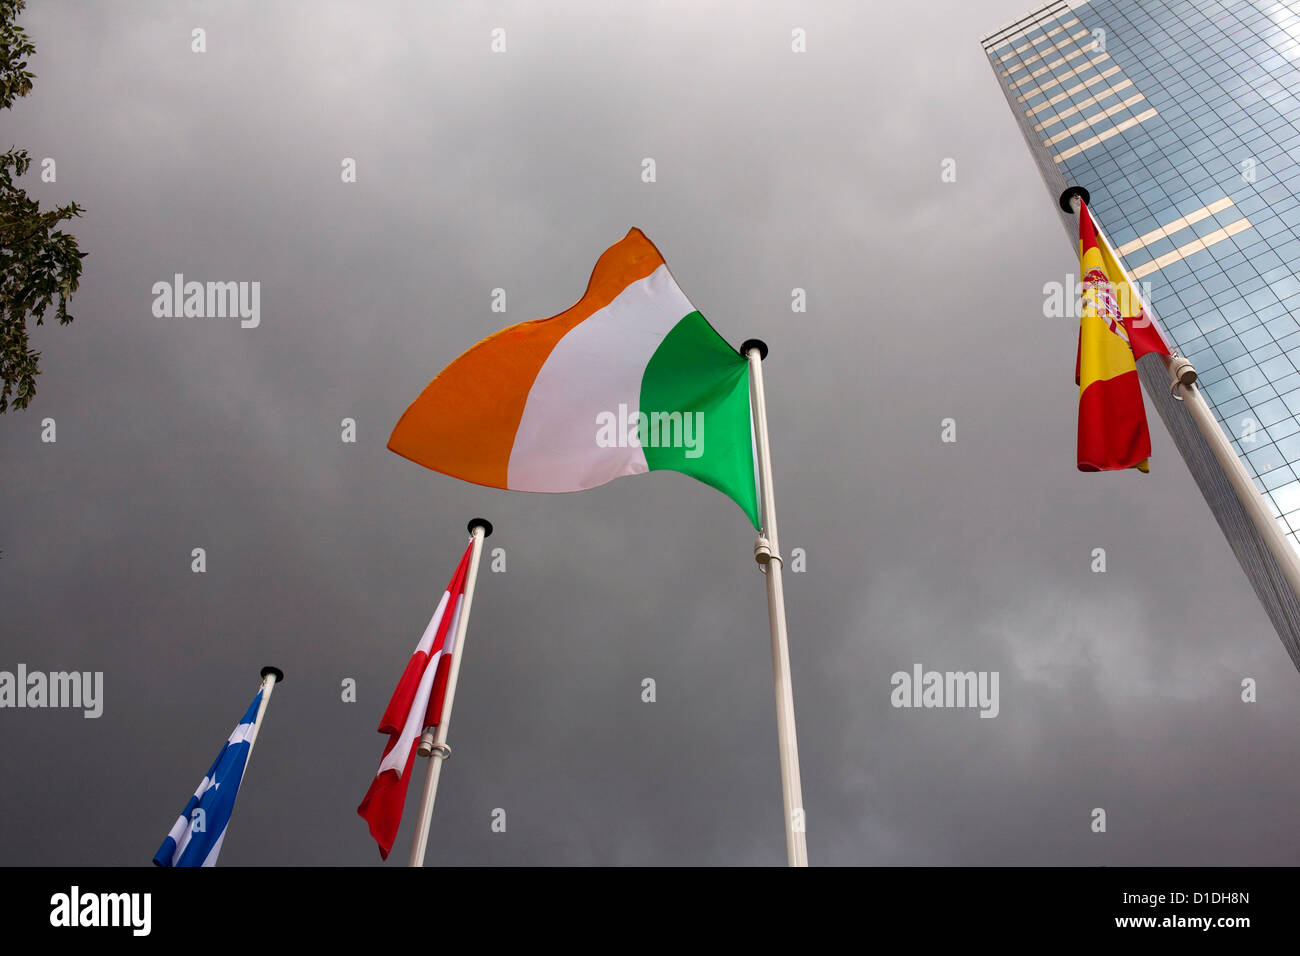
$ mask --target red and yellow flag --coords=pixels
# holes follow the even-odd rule
[[[1125,278],[1108,245],[1098,235],[1086,205],[1081,202],[1079,210],[1082,302],[1076,381],[1080,389],[1078,433],[1078,469],[1087,472],[1136,468],[1146,474],[1151,445],[1135,360],[1151,352],[1169,355],[1167,346],[1143,309],[1141,299]]]

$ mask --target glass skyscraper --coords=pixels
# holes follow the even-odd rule
[[[983,38],[985,53],[1048,187],[1052,204],[1068,184],[1090,191],[1090,207],[1135,280],[1150,286],[1150,301],[1171,345],[1194,362],[1205,399],[1292,544],[1300,548],[1300,3],[1295,0],[1055,0]],[[1141,360],[1138,373],[1298,667],[1300,667],[1300,607],[1185,410],[1169,396],[1169,376],[1157,357]],[[1077,220],[1057,208],[1077,256]]]

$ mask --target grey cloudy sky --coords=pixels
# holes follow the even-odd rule
[[[598,254],[636,224],[661,248],[686,294],[730,342],[763,337],[782,544],[806,549],[807,571],[786,581],[810,861],[815,864],[1295,864],[1294,809],[1300,799],[1300,679],[1156,416],[1151,476],[1075,471],[1074,325],[1042,318],[1042,285],[1078,267],[977,39],[1030,7],[1028,0],[845,3],[107,3],[34,5],[21,18],[37,44],[35,91],[4,116],[3,140],[57,160],[58,183],[27,182],[44,204],[77,199],[88,211],[74,228],[88,257],[71,327],[39,330],[44,369],[32,409],[0,418],[0,668],[103,670],[105,712],[0,711],[0,863],[146,865],[256,688],[261,664],[284,668],[221,857],[223,865],[378,863],[365,823],[354,814],[384,747],[375,725],[461,550],[468,517],[491,517],[508,571],[481,575],[428,859],[447,864],[782,864],[784,853],[766,605],[745,515],[716,492],[671,472],[623,480],[579,495],[535,496],[484,489],[429,472],[384,449],[392,424],[429,379],[469,345],[505,324],[556,314],[580,296]],[[925,668],[1000,671],[1001,713],[891,708],[891,673]],[[261,282],[261,321],[153,317],[151,286],[173,277]],[[390,866],[405,862],[418,782]],[[492,288],[508,290],[507,316],[489,311]],[[1259,680],[1259,702],[1240,701],[1241,678]],[[508,53],[489,52],[491,28],[506,28]],[[807,289],[808,313],[791,314],[791,288]],[[358,443],[340,442],[341,418],[357,419]],[[1090,832],[1091,808],[1107,809],[1108,833]],[[189,52],[192,28],[207,29],[207,53]],[[357,159],[358,183],[340,182],[342,158]],[[792,28],[807,30],[808,53],[790,52]],[[1108,551],[1108,573],[1090,573],[1094,547]],[[57,443],[39,441],[43,417],[57,420]],[[640,182],[642,158],[657,160],[658,182]],[[939,421],[952,416],[959,441],[942,444]],[[658,702],[640,701],[642,678],[657,680]],[[194,547],[207,549],[207,573],[190,572]],[[940,182],[944,158],[957,159],[957,182]],[[357,680],[357,703],[339,700],[346,677]],[[490,831],[493,809],[507,811],[507,833]]]

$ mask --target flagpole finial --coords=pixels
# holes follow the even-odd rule
[[[471,519],[467,526],[467,531],[472,535],[476,527],[483,527],[485,538],[492,535],[494,529],[492,523],[486,519],[481,517],[476,517]]]
[[[282,683],[284,679],[284,675],[283,671],[276,667],[268,665],[263,667],[260,672],[260,676],[264,679],[269,675],[274,675],[276,683]]]
[[[1081,199],[1084,204],[1090,203],[1090,194],[1088,190],[1082,186],[1072,185],[1062,192],[1059,198],[1059,204],[1064,212],[1072,214],[1075,212],[1072,203],[1073,198],[1077,196]]]
[[[769,350],[767,345],[763,340],[757,339],[748,339],[742,345],[740,349],[740,354],[747,356],[751,349],[756,348],[759,350],[761,360],[765,360],[768,355]]]

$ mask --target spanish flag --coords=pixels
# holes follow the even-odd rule
[[[1107,243],[1098,234],[1086,205],[1081,202],[1079,211],[1082,301],[1076,381],[1080,389],[1078,433],[1078,470],[1088,472],[1135,468],[1147,474],[1151,445],[1135,360],[1151,352],[1168,355],[1168,348],[1143,309],[1140,297],[1127,281]]]

